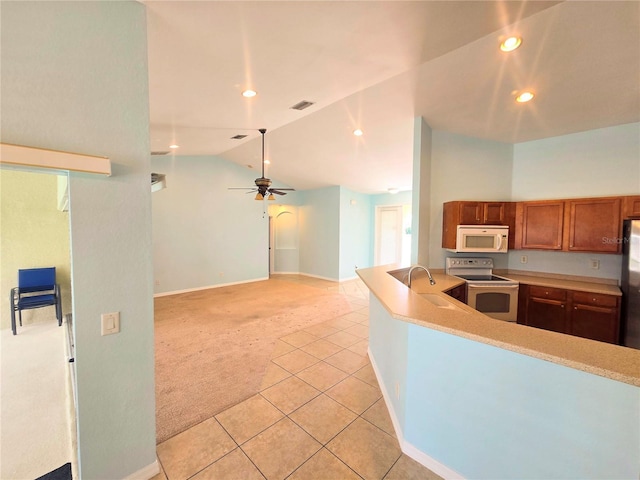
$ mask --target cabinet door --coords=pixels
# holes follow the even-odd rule
[[[530,297],[527,304],[526,319],[526,325],[534,327],[549,330],[561,333],[567,333],[567,323],[566,319],[567,315],[566,302],[559,300],[555,300],[544,298]]]
[[[640,217],[640,196],[628,196],[623,198],[623,211],[622,218],[636,217]]]
[[[562,246],[563,225],[564,219],[564,201],[537,201],[535,202],[523,202],[521,206],[521,225],[516,226],[521,229],[521,244],[518,248],[527,249],[561,250]]]
[[[459,301],[463,303],[466,303],[467,299],[466,292],[466,284],[462,284],[447,291],[445,293]]]
[[[487,225],[504,225],[505,219],[505,202],[488,202],[483,204],[483,223]]]
[[[567,316],[567,299],[568,292],[563,289],[530,285],[527,291],[528,295],[526,301],[526,325],[562,333],[568,333]]]
[[[619,328],[618,313],[617,309],[609,307],[599,307],[588,305],[574,303],[571,318],[571,323],[570,334],[599,341],[617,344]]]
[[[482,224],[483,220],[483,203],[479,202],[469,202],[465,201],[460,203],[459,210],[459,224],[464,225],[471,225]]]
[[[576,291],[572,293],[572,300],[573,306],[571,310],[570,333],[574,335],[592,339],[595,340],[617,344],[619,341],[619,326],[620,322],[619,301],[619,297],[611,295],[596,294],[592,293]]]
[[[600,198],[567,200],[567,211],[569,218],[568,238],[565,242],[565,250],[572,251],[619,253],[621,246],[619,239],[621,235],[621,221],[620,217],[621,199],[617,198]]]

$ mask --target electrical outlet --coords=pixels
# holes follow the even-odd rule
[[[397,399],[400,399],[400,386],[398,382],[396,382],[395,387],[395,394]]]
[[[220,271],[222,272],[219,272],[219,276],[220,278],[224,277],[224,272]]]
[[[159,286],[160,285],[160,281],[159,280],[155,280],[155,286]]]
[[[520,259],[520,263],[525,264],[528,262],[528,256],[526,255],[521,255]]]
[[[595,259],[591,259],[590,262],[590,268],[593,269],[599,269],[600,264],[599,260]]]

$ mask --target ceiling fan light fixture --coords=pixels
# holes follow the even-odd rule
[[[259,192],[258,192],[255,197],[255,201],[256,200],[260,201],[264,199],[264,196]]]
[[[275,196],[271,193],[270,192],[268,199],[270,201],[275,201]]]
[[[500,50],[504,52],[510,52],[516,50],[520,46],[522,42],[522,38],[517,36],[510,36],[503,41],[500,46]]]

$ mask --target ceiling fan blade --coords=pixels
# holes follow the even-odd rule
[[[269,188],[269,193],[274,193],[280,195],[286,195],[286,193],[278,190],[270,189]]]
[[[295,191],[295,189],[291,188],[287,188],[273,187],[277,190],[282,191]]]
[[[255,187],[228,187],[229,190],[233,189],[250,190],[257,190],[257,188]]]

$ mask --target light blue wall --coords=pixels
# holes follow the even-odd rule
[[[415,117],[414,122],[414,130],[412,188],[413,193],[412,202],[412,227],[411,250],[411,263],[432,267],[429,248],[429,240],[433,234],[431,230],[432,187],[433,176],[432,167],[433,133],[430,127],[422,117]]]
[[[513,177],[511,197],[514,201],[640,194],[640,122],[529,142],[514,145]],[[589,254],[531,251],[512,251],[508,255],[510,269],[539,271],[605,278],[619,278],[621,269],[621,259],[620,255]],[[601,269],[595,270],[590,268],[590,259],[599,259]],[[520,257],[523,253],[528,256],[528,264],[520,264]]]
[[[300,191],[299,225],[300,253],[300,273],[306,274],[332,280],[339,281],[340,261],[340,187],[336,186],[314,190]]]
[[[618,195],[636,195],[640,193],[640,122],[516,144],[514,148],[513,175],[511,194],[512,201]]]
[[[146,18],[144,5],[133,1],[115,2],[2,2],[1,48],[2,142],[103,156],[111,158],[113,174],[110,178],[71,174],[69,179],[73,310],[76,343],[77,419],[80,476],[84,479],[124,478],[155,463],[155,414],[151,232],[151,195],[149,186],[148,89],[146,46]],[[100,336],[100,314],[120,311],[121,333],[109,336]]]
[[[344,187],[340,187],[340,270],[339,277],[341,281],[356,278],[355,268],[363,268],[372,266],[371,259],[372,255],[370,239],[372,235],[373,228],[371,200],[371,195],[354,192]]]
[[[443,268],[446,256],[457,256],[442,248],[443,203],[455,200],[486,200],[507,201],[511,198],[513,159],[513,145],[509,144],[473,138],[441,131],[433,130],[432,136],[431,181],[430,185],[431,193],[430,235],[427,242],[420,244],[419,248],[429,248],[429,266],[435,268]],[[496,268],[507,268],[507,256],[493,255]]]
[[[370,293],[369,300],[370,321],[369,326],[369,350],[374,357],[374,361],[377,369],[378,379],[384,391],[388,394],[384,399],[391,402],[391,406],[387,405],[392,411],[399,427],[403,429],[407,421],[406,412],[408,357],[408,340],[409,323],[393,320],[374,294]]]
[[[247,193],[243,190],[229,190],[229,187],[251,186],[256,173],[219,157],[203,156],[152,157],[151,164],[153,171],[166,174],[167,188],[153,194],[153,242],[155,286],[156,293],[169,292],[268,278],[268,215],[264,213],[268,206],[276,202],[256,201],[254,193]],[[292,200],[294,195],[289,193],[286,200]]]
[[[637,478],[640,468],[640,388],[462,338],[393,319],[376,298],[372,296],[370,308],[370,350],[382,383],[391,400],[392,409],[400,424],[404,441],[426,455],[466,478],[571,479]],[[403,385],[399,400],[395,399],[394,387],[397,382]]]

